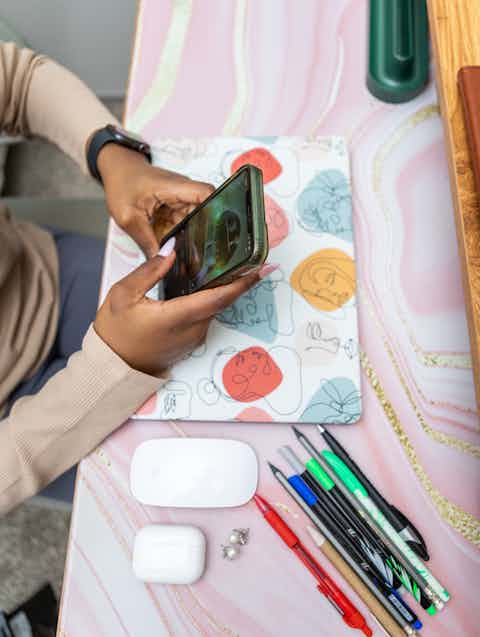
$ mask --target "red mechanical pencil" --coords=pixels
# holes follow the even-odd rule
[[[296,535],[264,498],[256,494],[254,500],[266,520],[291,550],[295,552],[297,556],[316,579],[318,583],[317,588],[322,593],[341,615],[344,622],[352,628],[361,630],[367,637],[371,637],[372,632],[362,615],[304,546]]]

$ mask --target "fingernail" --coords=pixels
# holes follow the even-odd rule
[[[239,277],[244,277],[251,276],[254,274],[259,272],[262,266],[255,266],[250,269],[246,270],[246,271],[239,275]]]
[[[266,278],[268,276],[273,272],[279,268],[279,264],[277,263],[267,263],[262,266],[259,271],[259,278],[262,279]]]
[[[175,246],[175,241],[176,243],[175,237],[171,237],[161,248],[158,253],[160,257],[165,257],[169,256],[172,252]]]

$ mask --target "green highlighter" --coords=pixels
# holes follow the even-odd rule
[[[347,488],[347,492],[355,504],[354,505],[342,490],[346,488],[340,480],[338,486],[321,466],[315,457],[311,457],[306,464],[307,468],[310,472],[322,486],[335,500],[342,507],[344,502],[348,502],[357,512],[357,523],[362,525],[364,532],[369,536],[374,535],[374,543],[376,535],[375,531],[371,529],[368,523],[369,518],[351,492]],[[385,562],[400,580],[406,589],[411,593],[415,600],[421,604],[428,614],[432,616],[436,614],[437,610],[434,604],[432,604],[430,599],[419,587],[416,580],[405,569],[402,564],[391,555],[385,554]],[[324,457],[321,461],[331,468],[326,461]]]
[[[329,477],[319,464],[315,458],[311,457],[306,463],[306,467],[326,491],[330,491],[335,485],[334,481]]]
[[[379,531],[379,535],[389,544],[393,544],[406,562],[417,572],[440,599],[445,603],[450,599],[450,595],[388,521],[380,510],[369,496],[366,490],[358,479],[339,457],[329,450],[323,450],[322,455],[346,488],[351,492]]]

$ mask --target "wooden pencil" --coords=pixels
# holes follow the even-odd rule
[[[335,568],[345,579],[366,605],[377,620],[386,633],[392,637],[405,637],[404,629],[394,620],[388,612],[368,589],[343,558],[326,538],[314,527],[308,526],[307,529],[314,542]]]

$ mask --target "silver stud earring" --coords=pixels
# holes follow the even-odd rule
[[[235,545],[239,545],[243,546],[247,544],[249,539],[249,528],[245,529],[241,528],[242,529],[233,529],[229,536],[228,540],[230,544]]]
[[[238,558],[240,554],[240,547],[236,545],[225,545],[227,546],[222,545],[222,550],[223,558],[232,561]]]

